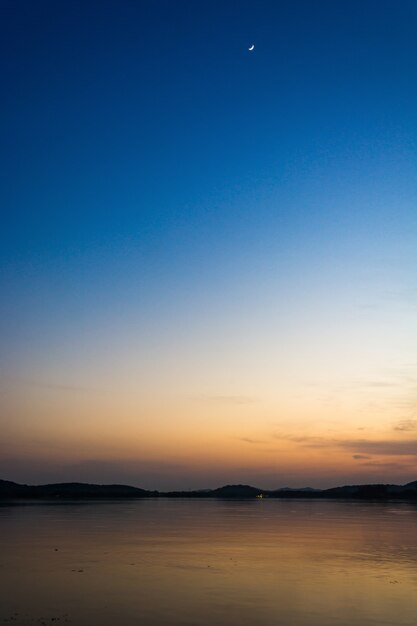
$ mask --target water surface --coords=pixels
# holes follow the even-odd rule
[[[133,625],[178,626],[417,626],[417,505],[410,503],[371,503],[293,500],[256,500],[238,501],[161,499],[117,502],[33,503],[0,506],[0,622],[25,625],[66,623],[82,626],[129,626]]]

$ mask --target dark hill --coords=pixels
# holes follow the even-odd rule
[[[237,499],[242,498],[254,498],[260,495],[271,498],[295,498],[359,499],[386,500],[391,499],[417,499],[417,480],[404,485],[381,484],[365,485],[351,485],[322,490],[315,490],[310,488],[298,489],[285,488],[274,490],[264,490],[248,485],[227,485],[211,490],[164,492],[150,491],[130,486],[114,484],[108,485],[100,485],[84,483],[61,483],[36,486],[23,485],[10,481],[0,480],[0,500],[33,499],[58,500],[73,499],[124,499],[152,497],[211,498]]]
[[[24,497],[24,495],[30,488],[26,485],[21,485],[12,481],[0,480],[0,498],[9,498]]]
[[[372,499],[391,499],[409,497],[413,498],[417,497],[417,481],[416,481],[403,486],[390,484],[353,485],[349,486],[338,487],[322,491],[321,493],[322,497],[341,498]]]
[[[153,492],[134,487],[122,485],[100,485],[84,483],[65,483],[49,484],[38,486],[21,485],[8,481],[0,481],[0,499],[16,498],[35,499],[79,499],[122,498],[138,498],[156,495],[157,492]]]
[[[213,490],[209,493],[212,496],[224,498],[242,498],[255,497],[263,493],[261,489],[247,485],[237,484],[239,485],[227,485]]]

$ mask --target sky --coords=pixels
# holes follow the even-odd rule
[[[44,1],[0,0],[1,175],[0,284],[0,478],[28,483],[68,481],[119,482],[155,489],[206,488],[238,482],[269,488],[376,482],[403,483],[417,479],[416,349],[417,259],[417,6],[414,0],[260,0]]]

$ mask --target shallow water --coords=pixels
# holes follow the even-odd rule
[[[417,505],[410,503],[359,503],[353,502],[274,500],[223,501],[215,500],[160,500],[138,501],[0,505],[0,622],[15,624],[62,624],[110,626],[152,625],[183,626],[417,626]]]

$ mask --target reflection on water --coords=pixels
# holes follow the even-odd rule
[[[258,500],[240,501],[194,500],[146,500],[144,501],[9,505],[0,506],[0,621],[16,624],[136,625],[331,626],[416,626],[417,620],[417,504]]]

